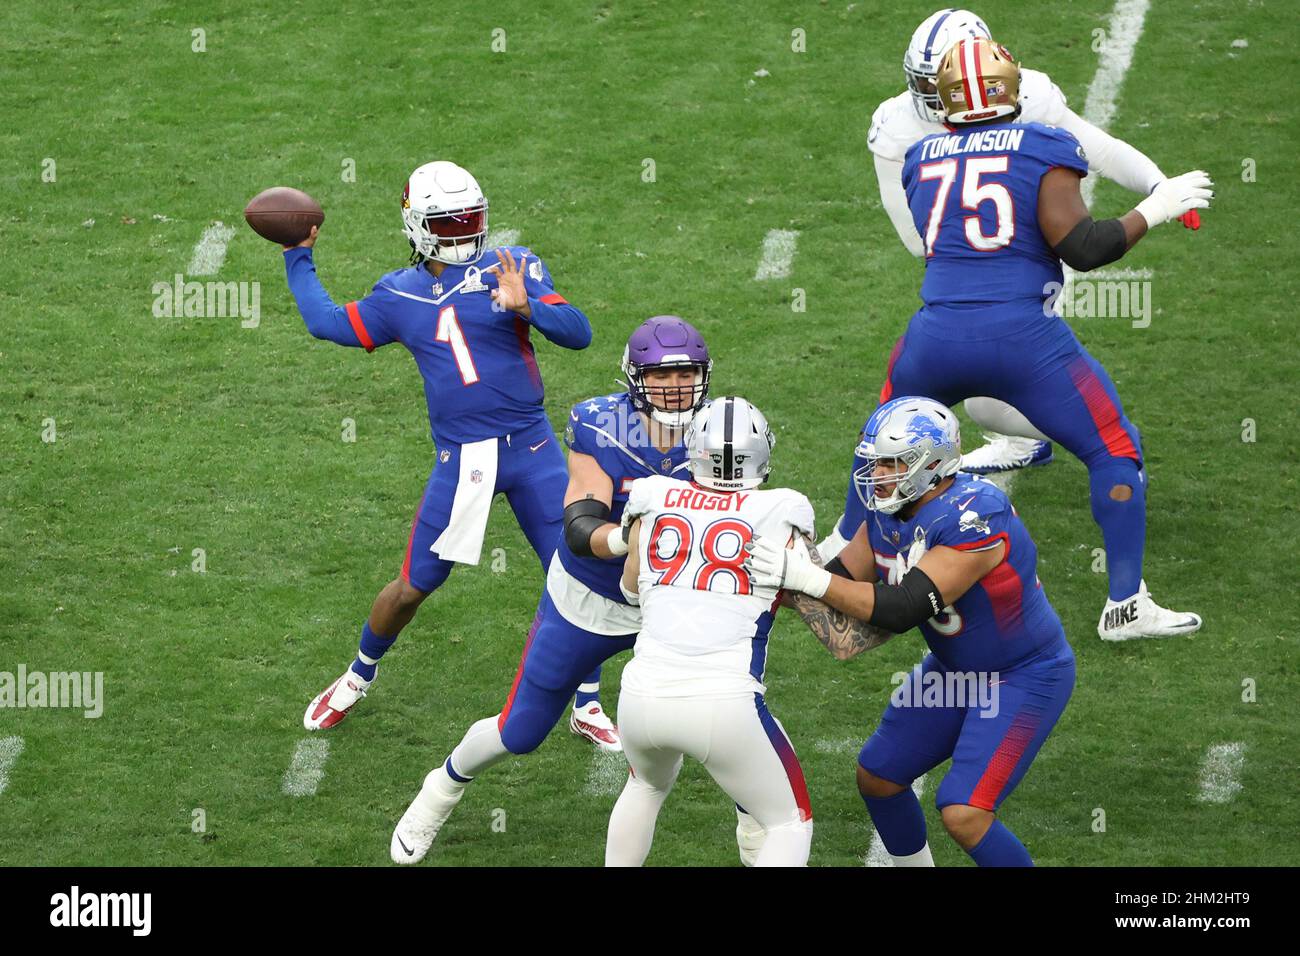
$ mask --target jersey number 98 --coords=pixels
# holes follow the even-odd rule
[[[744,547],[753,537],[753,527],[738,519],[727,518],[712,522],[699,538],[698,549],[703,562],[695,573],[691,585],[695,590],[713,590],[713,584],[720,574],[735,583],[731,594],[750,595],[753,589],[751,580],[743,567]],[[692,526],[683,516],[671,513],[658,515],[653,525],[647,547],[647,564],[659,577],[655,584],[669,586],[676,582],[693,559],[695,542]]]

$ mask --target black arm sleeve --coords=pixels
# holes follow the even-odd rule
[[[874,584],[875,605],[868,623],[894,633],[904,633],[926,620],[939,614],[945,605],[937,588],[929,577],[919,568],[912,568],[903,577],[899,585],[888,585],[878,582]]]
[[[1053,247],[1053,252],[1074,270],[1085,272],[1121,259],[1127,249],[1127,242],[1124,228],[1119,219],[1109,219],[1098,222],[1089,216],[1081,220],[1060,243]]]
[[[839,557],[837,556],[824,565],[824,570],[832,574],[851,580],[855,580],[851,574],[843,564]]]
[[[590,541],[592,533],[598,528],[609,521],[610,506],[590,498],[570,503],[564,510],[564,535],[566,543],[574,554],[583,557],[594,557]]]

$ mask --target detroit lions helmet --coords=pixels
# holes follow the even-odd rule
[[[856,454],[866,462],[853,472],[853,482],[859,498],[868,509],[892,515],[905,505],[920,498],[942,479],[958,473],[961,455],[959,422],[953,412],[942,404],[924,397],[905,396],[893,399],[880,406],[867,422]],[[894,459],[906,465],[906,470],[877,476],[874,472],[880,459]],[[893,489],[887,496],[876,494],[892,483]]]
[[[727,396],[709,401],[694,417],[684,437],[690,471],[696,483],[706,488],[719,491],[734,491],[755,489],[765,482],[771,469],[770,456],[775,443],[775,438],[763,414],[753,405],[741,397]]]
[[[943,123],[945,112],[939,97],[937,82],[938,67],[943,56],[960,39],[971,37],[989,38],[991,34],[984,22],[975,14],[967,10],[950,8],[933,13],[914,32],[904,57],[904,69],[914,108],[919,118],[932,123]]]
[[[415,259],[429,259],[452,265],[476,262],[486,250],[488,203],[475,178],[466,170],[450,161],[435,161],[419,166],[409,177],[402,198],[403,229],[413,249]]]

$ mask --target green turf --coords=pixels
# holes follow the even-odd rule
[[[519,229],[597,331],[585,353],[538,344],[553,422],[577,399],[610,391],[624,337],[646,315],[677,311],[704,330],[716,360],[715,393],[741,392],[762,407],[779,432],[774,479],[810,495],[824,530],[839,512],[854,435],[875,400],[889,348],[915,306],[920,273],[880,210],[864,134],[873,105],[900,89],[902,48],[928,7],[885,3],[615,3],[462,5],[453,12],[357,5],[344,17],[267,3],[92,5],[76,14],[24,0],[0,10],[0,48],[8,67],[0,142],[4,257],[0,297],[0,669],[104,671],[108,704],[98,721],[63,710],[0,710],[0,734],[26,740],[0,801],[0,864],[383,864],[390,832],[426,770],[505,697],[542,581],[534,558],[500,502],[485,547],[505,549],[507,569],[463,568],[429,601],[388,658],[372,695],[336,733],[317,795],[295,799],[280,793],[307,700],[346,665],[373,595],[397,570],[432,456],[418,374],[398,345],[370,356],[310,339],[285,288],[279,252],[242,225],[241,205],[264,186],[288,182],[311,191],[329,212],[315,258],[326,287],[343,302],[406,259],[396,205],[407,172],[434,156],[469,165],[491,197],[493,225]],[[1094,633],[1104,594],[1083,466],[1069,459],[1018,477],[1014,501],[1040,547],[1040,575],[1079,656],[1079,685],[1062,721],[1003,815],[1043,865],[1295,864],[1296,699],[1294,327],[1296,103],[1279,89],[1300,38],[1285,5],[1153,3],[1112,127],[1173,173],[1200,166],[1214,173],[1219,195],[1199,234],[1165,226],[1125,263],[1153,270],[1157,314],[1147,330],[1114,320],[1078,320],[1077,333],[1109,370],[1144,438],[1151,473],[1147,576],[1159,600],[1202,612],[1206,628],[1193,639],[1108,647]],[[917,634],[842,665],[785,615],[771,645],[768,699],[799,750],[816,810],[815,865],[859,865],[871,831],[853,784],[854,752],[878,721],[893,674],[921,656]],[[429,863],[456,865],[598,864],[619,772],[601,774],[591,750],[561,729],[535,754],[485,773],[444,830]],[[1079,110],[1096,65],[1090,31],[1107,23],[1109,0],[986,3],[978,9],[1027,65],[1048,70]],[[154,318],[152,285],[185,270],[198,235],[214,219],[239,226],[218,279],[261,282],[262,320]],[[726,865],[736,861],[729,800],[690,764],[661,817],[652,864]],[[1199,762],[1211,743],[1246,743],[1242,793],[1222,807],[1196,801]],[[753,281],[762,238],[773,227],[801,231],[791,280]],[[937,826],[931,774],[925,802],[940,865],[967,863]],[[1121,213],[1133,198],[1107,183],[1096,194],[1099,214]],[[605,668],[605,701],[615,704],[620,659]],[[807,31],[807,53],[790,52],[793,28]],[[340,441],[343,418],[356,420],[357,442]],[[794,287],[806,290],[807,312],[790,311]],[[491,52],[493,28],[506,30],[506,53]],[[1258,702],[1241,702],[1243,679],[1256,681]],[[191,52],[193,28],[205,29],[207,52]],[[193,809],[206,811],[207,833],[191,832]],[[41,442],[44,418],[56,420],[57,442]],[[191,571],[193,548],[205,549],[207,572]],[[1244,418],[1255,420],[1259,440],[1242,443]],[[57,162],[56,182],[41,181],[44,158]],[[1257,182],[1242,182],[1242,160],[1254,159]]]

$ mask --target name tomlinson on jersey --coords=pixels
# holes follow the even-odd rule
[[[1004,127],[961,134],[954,134],[938,137],[925,141],[922,148],[922,161],[937,159],[958,153],[985,152],[998,152],[1012,150],[1019,151],[1025,130]]]

